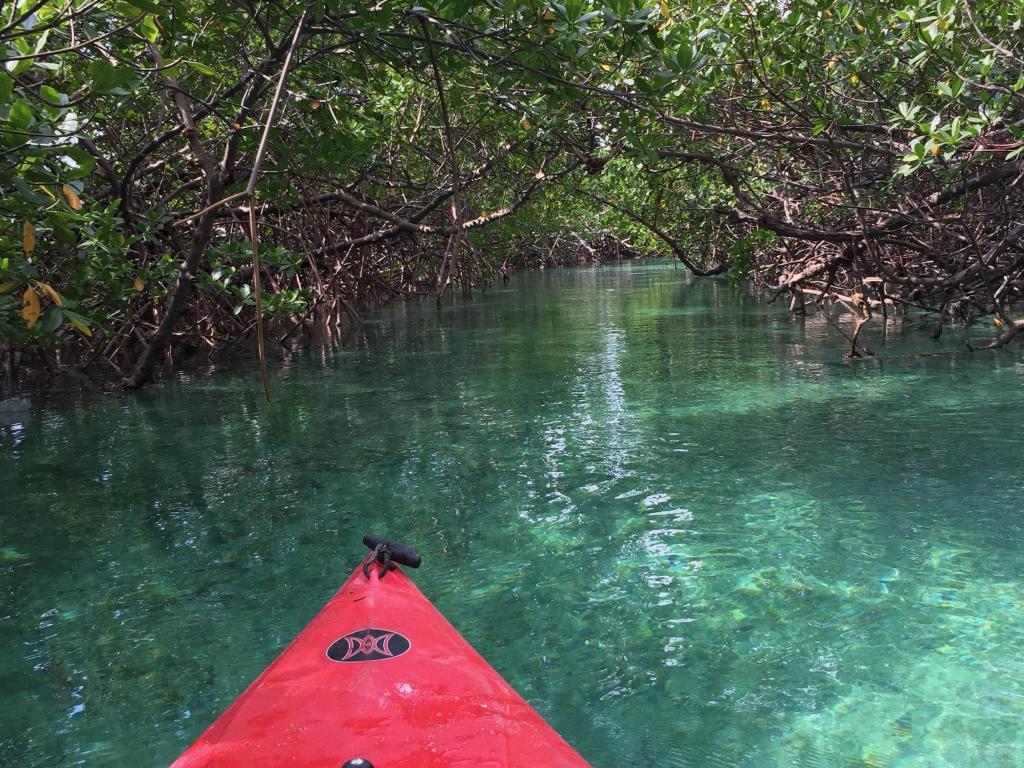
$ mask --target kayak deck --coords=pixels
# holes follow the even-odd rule
[[[282,653],[171,767],[176,768],[340,768],[348,761],[360,757],[376,768],[506,767],[586,767],[585,761],[519,696],[455,630],[398,567],[385,573],[374,563],[364,571],[361,565],[312,621]]]

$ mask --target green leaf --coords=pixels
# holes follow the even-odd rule
[[[159,16],[164,15],[165,11],[160,5],[149,0],[130,0],[129,5],[139,10],[139,13],[146,12]]]
[[[75,312],[69,310],[66,308],[62,311],[69,323],[80,333],[87,336],[93,335],[90,329],[91,321],[87,318]]]
[[[59,114],[59,110],[63,108],[67,103],[68,99],[67,95],[59,92],[54,88],[48,85],[40,85],[40,96],[46,104],[46,106],[51,114],[55,113]]]
[[[159,37],[159,30],[152,15],[145,16],[140,24],[140,28],[139,30],[143,37],[151,43],[155,43]]]
[[[94,90],[101,93],[106,91],[113,86],[116,82],[117,77],[115,68],[109,62],[104,59],[96,59],[89,64],[88,69],[88,73],[92,81]]]
[[[12,182],[15,189],[15,197],[24,202],[37,206],[47,206],[53,202],[52,198],[46,196],[36,191],[31,187],[21,178],[15,177]]]
[[[184,62],[202,74],[216,78],[219,77],[219,73],[207,65],[197,61],[188,60]]]
[[[33,53],[38,54],[43,51],[45,47],[51,30],[47,28],[40,36],[36,41],[34,48]]]
[[[44,311],[39,321],[38,326],[41,331],[46,334],[52,334],[60,325],[63,321],[64,317],[63,311],[53,305]]]
[[[77,147],[71,147],[66,149],[60,159],[66,169],[62,175],[68,179],[80,179],[89,175],[95,167],[95,158],[85,150]]]
[[[24,99],[20,99],[11,106],[8,118],[11,128],[16,131],[26,131],[30,125],[33,117],[31,108],[28,103]]]
[[[4,72],[0,71],[0,104],[3,104],[9,101],[12,95],[13,91],[14,80]]]
[[[47,223],[51,228],[54,236],[57,241],[65,245],[75,245],[77,241],[75,233],[68,225],[65,221],[66,214],[62,213],[58,215],[52,215],[47,217]]]

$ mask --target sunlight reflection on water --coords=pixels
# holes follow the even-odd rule
[[[868,340],[885,358],[848,365],[828,324],[739,296],[721,282],[689,282],[672,266],[636,265],[518,275],[515,287],[437,313],[426,304],[392,304],[340,350],[311,350],[278,365],[273,401],[265,406],[249,362],[235,371],[193,372],[146,391],[33,408],[28,418],[0,425],[0,648],[0,764],[22,766],[167,764],[262,669],[328,597],[357,558],[361,533],[384,530],[419,547],[426,560],[415,579],[462,632],[595,766],[1018,766],[1024,762],[1024,532],[1018,427],[1024,422],[1019,352],[913,358],[932,343],[925,329]]]

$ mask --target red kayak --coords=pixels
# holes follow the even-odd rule
[[[580,768],[588,764],[510,687],[440,614],[395,563],[417,568],[421,558],[400,544],[368,535],[363,541],[374,550],[302,632],[174,764],[171,768],[478,768]]]

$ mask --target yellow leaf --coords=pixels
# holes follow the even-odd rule
[[[52,199],[56,202],[56,198],[52,191],[48,187],[44,185],[37,185],[40,190],[46,194]]]
[[[13,281],[8,280],[0,283],[0,294],[4,294],[9,293],[13,289],[14,285]]]
[[[854,22],[854,26],[858,31],[863,33],[865,31],[865,27],[861,24],[858,22]]]
[[[40,313],[40,300],[34,289],[30,287],[25,290],[22,299],[23,303],[22,316],[25,321],[28,328],[31,329],[38,320]]]
[[[68,320],[73,328],[81,333],[86,336],[91,336],[92,332],[89,328],[80,322],[76,320]]]
[[[135,291],[140,292],[144,289],[145,285],[143,280],[137,276],[134,281],[134,287]]]
[[[36,286],[42,290],[53,302],[59,306],[63,306],[62,300],[59,294],[48,284],[37,280]]]
[[[659,0],[660,9],[662,14],[665,19],[671,19],[671,12],[666,0]]]
[[[605,71],[611,71],[613,68],[611,64],[605,63],[603,63],[599,66]]]
[[[549,9],[546,9],[543,15],[543,19],[546,21],[550,21],[555,19],[555,15],[553,11]]]
[[[938,155],[940,151],[940,146],[937,144],[933,144],[930,149],[930,153],[934,156]]]
[[[949,27],[949,22],[944,19],[939,19],[937,22],[937,27],[941,30],[946,31]]]
[[[34,225],[29,221],[25,221],[23,227],[23,250],[26,255],[31,255],[35,249],[36,239]]]
[[[81,210],[83,206],[81,201],[74,189],[70,185],[64,184],[61,189],[64,198],[70,208],[76,211]]]

